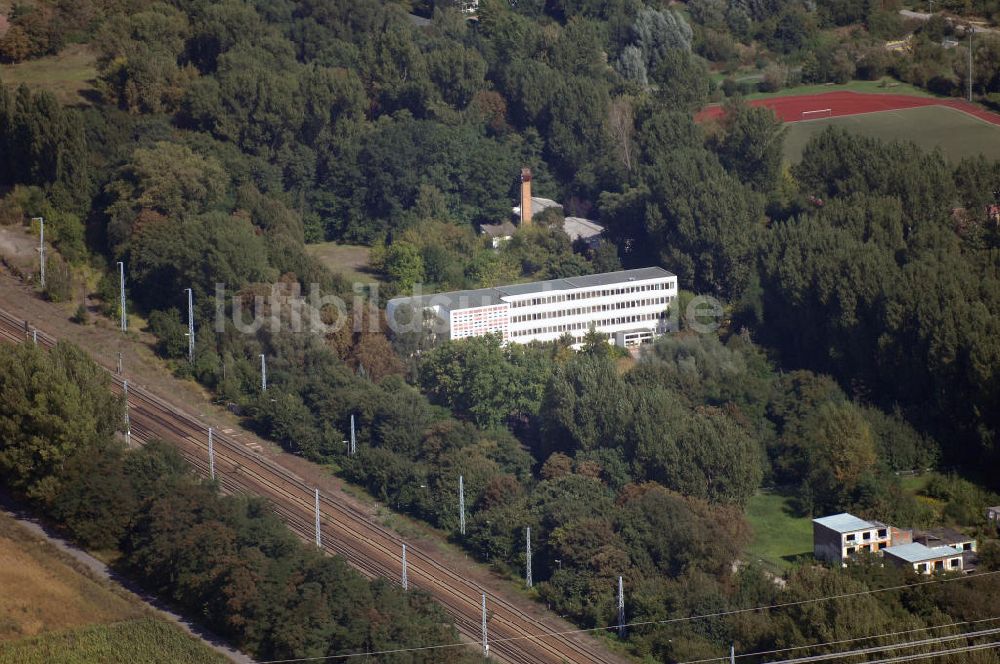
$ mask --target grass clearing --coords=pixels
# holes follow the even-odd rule
[[[900,478],[900,483],[903,490],[914,497],[920,503],[928,507],[933,513],[935,518],[939,520],[942,518],[943,511],[947,504],[946,502],[923,494],[923,492],[933,477],[934,473],[929,472],[917,475],[904,476]]]
[[[170,625],[150,618],[106,625],[95,625],[52,633],[0,645],[0,664],[81,664],[93,662],[142,662],[148,664],[183,662],[190,664],[220,664],[229,660]]]
[[[96,66],[97,56],[87,45],[72,44],[67,46],[58,54],[10,65],[0,65],[0,79],[5,85],[15,87],[23,83],[35,90],[46,90],[53,93],[58,101],[65,105],[88,105],[87,94],[94,91],[94,81],[97,75]]]
[[[227,660],[171,623],[156,618],[157,614],[126,590],[91,575],[69,556],[0,511],[0,664],[26,664],[60,662],[223,662]]]
[[[753,538],[747,554],[754,559],[759,559],[774,571],[781,572],[790,568],[797,557],[812,554],[812,524],[809,518],[795,516],[792,507],[792,497],[776,493],[758,493],[749,502],[746,513],[747,519],[753,529]]]
[[[786,161],[796,163],[801,160],[803,150],[808,140],[830,126],[841,127],[853,133],[888,140],[905,140],[912,141],[925,150],[940,149],[947,160],[956,163],[965,157],[981,154],[992,160],[1000,159],[1000,127],[952,108],[940,106],[923,107],[821,119],[786,124],[787,132],[784,145],[784,157]]]
[[[144,610],[124,595],[113,591],[109,586],[81,572],[62,554],[47,542],[37,538],[6,515],[0,514],[0,634],[0,642],[83,625],[115,622],[144,616]]]
[[[900,484],[905,491],[913,495],[918,495],[927,485],[930,481],[932,477],[931,472],[919,475],[908,475],[900,477]]]
[[[803,85],[787,88],[774,92],[758,92],[747,95],[743,98],[749,100],[792,96],[811,95],[836,92],[849,91],[874,94],[898,94],[922,97],[933,97],[937,96],[915,86],[888,78],[875,81],[863,81],[857,80],[842,84],[817,84]]]
[[[306,250],[313,256],[320,260],[327,268],[351,281],[362,282],[369,282],[380,279],[370,269],[369,265],[370,247],[357,245],[344,245],[333,242],[325,242],[306,245]]]

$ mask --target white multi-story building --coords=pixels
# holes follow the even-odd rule
[[[669,330],[672,323],[668,311],[677,296],[677,276],[656,266],[624,271],[489,288],[392,299],[387,304],[386,311],[391,327],[399,325],[398,313],[402,307],[425,313],[422,318],[449,340],[498,333],[505,342],[528,343],[534,341],[554,341],[569,333],[579,342],[592,326],[612,343],[625,347],[633,347],[647,342]]]

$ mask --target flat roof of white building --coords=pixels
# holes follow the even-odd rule
[[[447,309],[488,306],[502,303],[504,297],[513,297],[594,287],[627,284],[634,281],[642,281],[675,276],[674,274],[660,267],[642,268],[605,273],[501,286],[493,288],[488,288],[447,292],[416,297],[403,297],[391,299],[389,303],[409,301],[415,306],[441,306]]]
[[[814,519],[813,522],[821,525],[840,533],[845,533],[876,528],[882,528],[886,526],[877,522],[867,521],[854,516],[848,513],[838,514]]]
[[[919,543],[909,543],[900,545],[888,547],[882,550],[883,554],[889,554],[910,563],[920,563],[947,557],[961,556],[963,552],[955,548],[949,546],[929,547]]]

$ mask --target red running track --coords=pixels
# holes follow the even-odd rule
[[[831,116],[846,116],[866,113],[897,110],[930,106],[944,106],[956,109],[993,124],[1000,125],[1000,115],[985,110],[964,100],[877,93],[862,93],[850,91],[838,91],[826,93],[797,96],[775,97],[748,101],[749,105],[769,108],[773,110],[778,118],[785,122],[794,122],[801,121],[803,111],[831,109]],[[718,118],[723,115],[724,109],[722,105],[706,106],[694,116],[696,123]]]

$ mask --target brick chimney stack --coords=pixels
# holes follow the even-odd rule
[[[521,171],[521,199],[520,203],[521,215],[521,225],[531,225],[532,221],[532,205],[531,180],[532,176],[530,168],[524,167]]]

